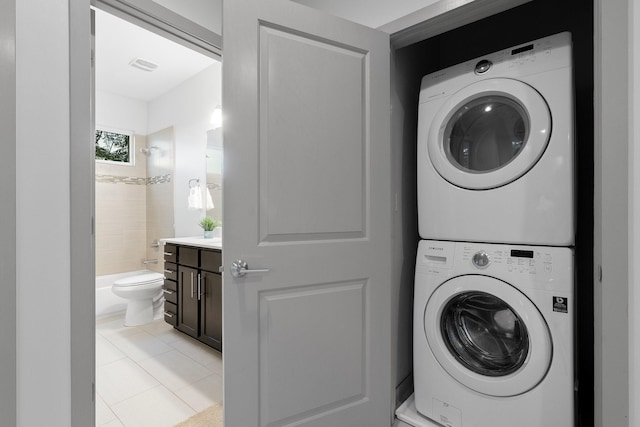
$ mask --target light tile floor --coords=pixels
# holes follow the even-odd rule
[[[179,332],[162,320],[138,327],[123,327],[123,315],[97,321],[96,326],[96,427],[171,427],[222,399],[222,354]]]

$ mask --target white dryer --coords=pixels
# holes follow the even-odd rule
[[[568,248],[433,241],[424,240],[419,243],[415,282],[414,328],[414,370],[415,406],[422,415],[447,427],[511,427],[574,426],[573,289],[573,250]]]
[[[422,238],[447,240],[570,246],[574,244],[574,123],[570,33],[563,33],[504,50],[427,75],[422,80],[419,105],[418,140],[418,199],[419,231]]]

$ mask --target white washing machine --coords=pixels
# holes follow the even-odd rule
[[[489,244],[422,240],[419,244],[415,283],[414,327],[414,366],[415,406],[420,414],[446,427],[574,427],[573,288],[573,251],[569,248]]]
[[[419,105],[418,142],[418,199],[419,231],[422,238],[429,239],[565,246],[574,245],[574,142],[573,85],[571,61],[571,39],[569,33],[562,33],[462,63],[426,76],[422,80]]]

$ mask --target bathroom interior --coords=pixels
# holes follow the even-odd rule
[[[123,326],[127,300],[114,294],[111,287],[115,281],[147,272],[157,273],[162,285],[164,238],[202,236],[201,219],[206,216],[222,220],[221,62],[219,58],[190,49],[101,10],[95,8],[95,122],[96,130],[129,136],[129,162],[96,160],[95,169],[96,255],[96,360],[97,395],[96,425],[156,425],[179,422],[221,398],[221,354],[175,331],[163,319],[162,289],[154,297],[154,322],[136,327]],[[165,412],[151,409],[159,407],[169,408]]]

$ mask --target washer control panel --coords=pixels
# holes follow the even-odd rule
[[[463,259],[472,264],[475,269],[484,270],[501,270],[510,273],[514,273],[532,275],[537,275],[541,274],[546,275],[553,272],[553,261],[551,253],[539,248],[534,249],[536,250],[507,248],[503,249],[481,249],[476,245],[464,246],[463,253]]]

